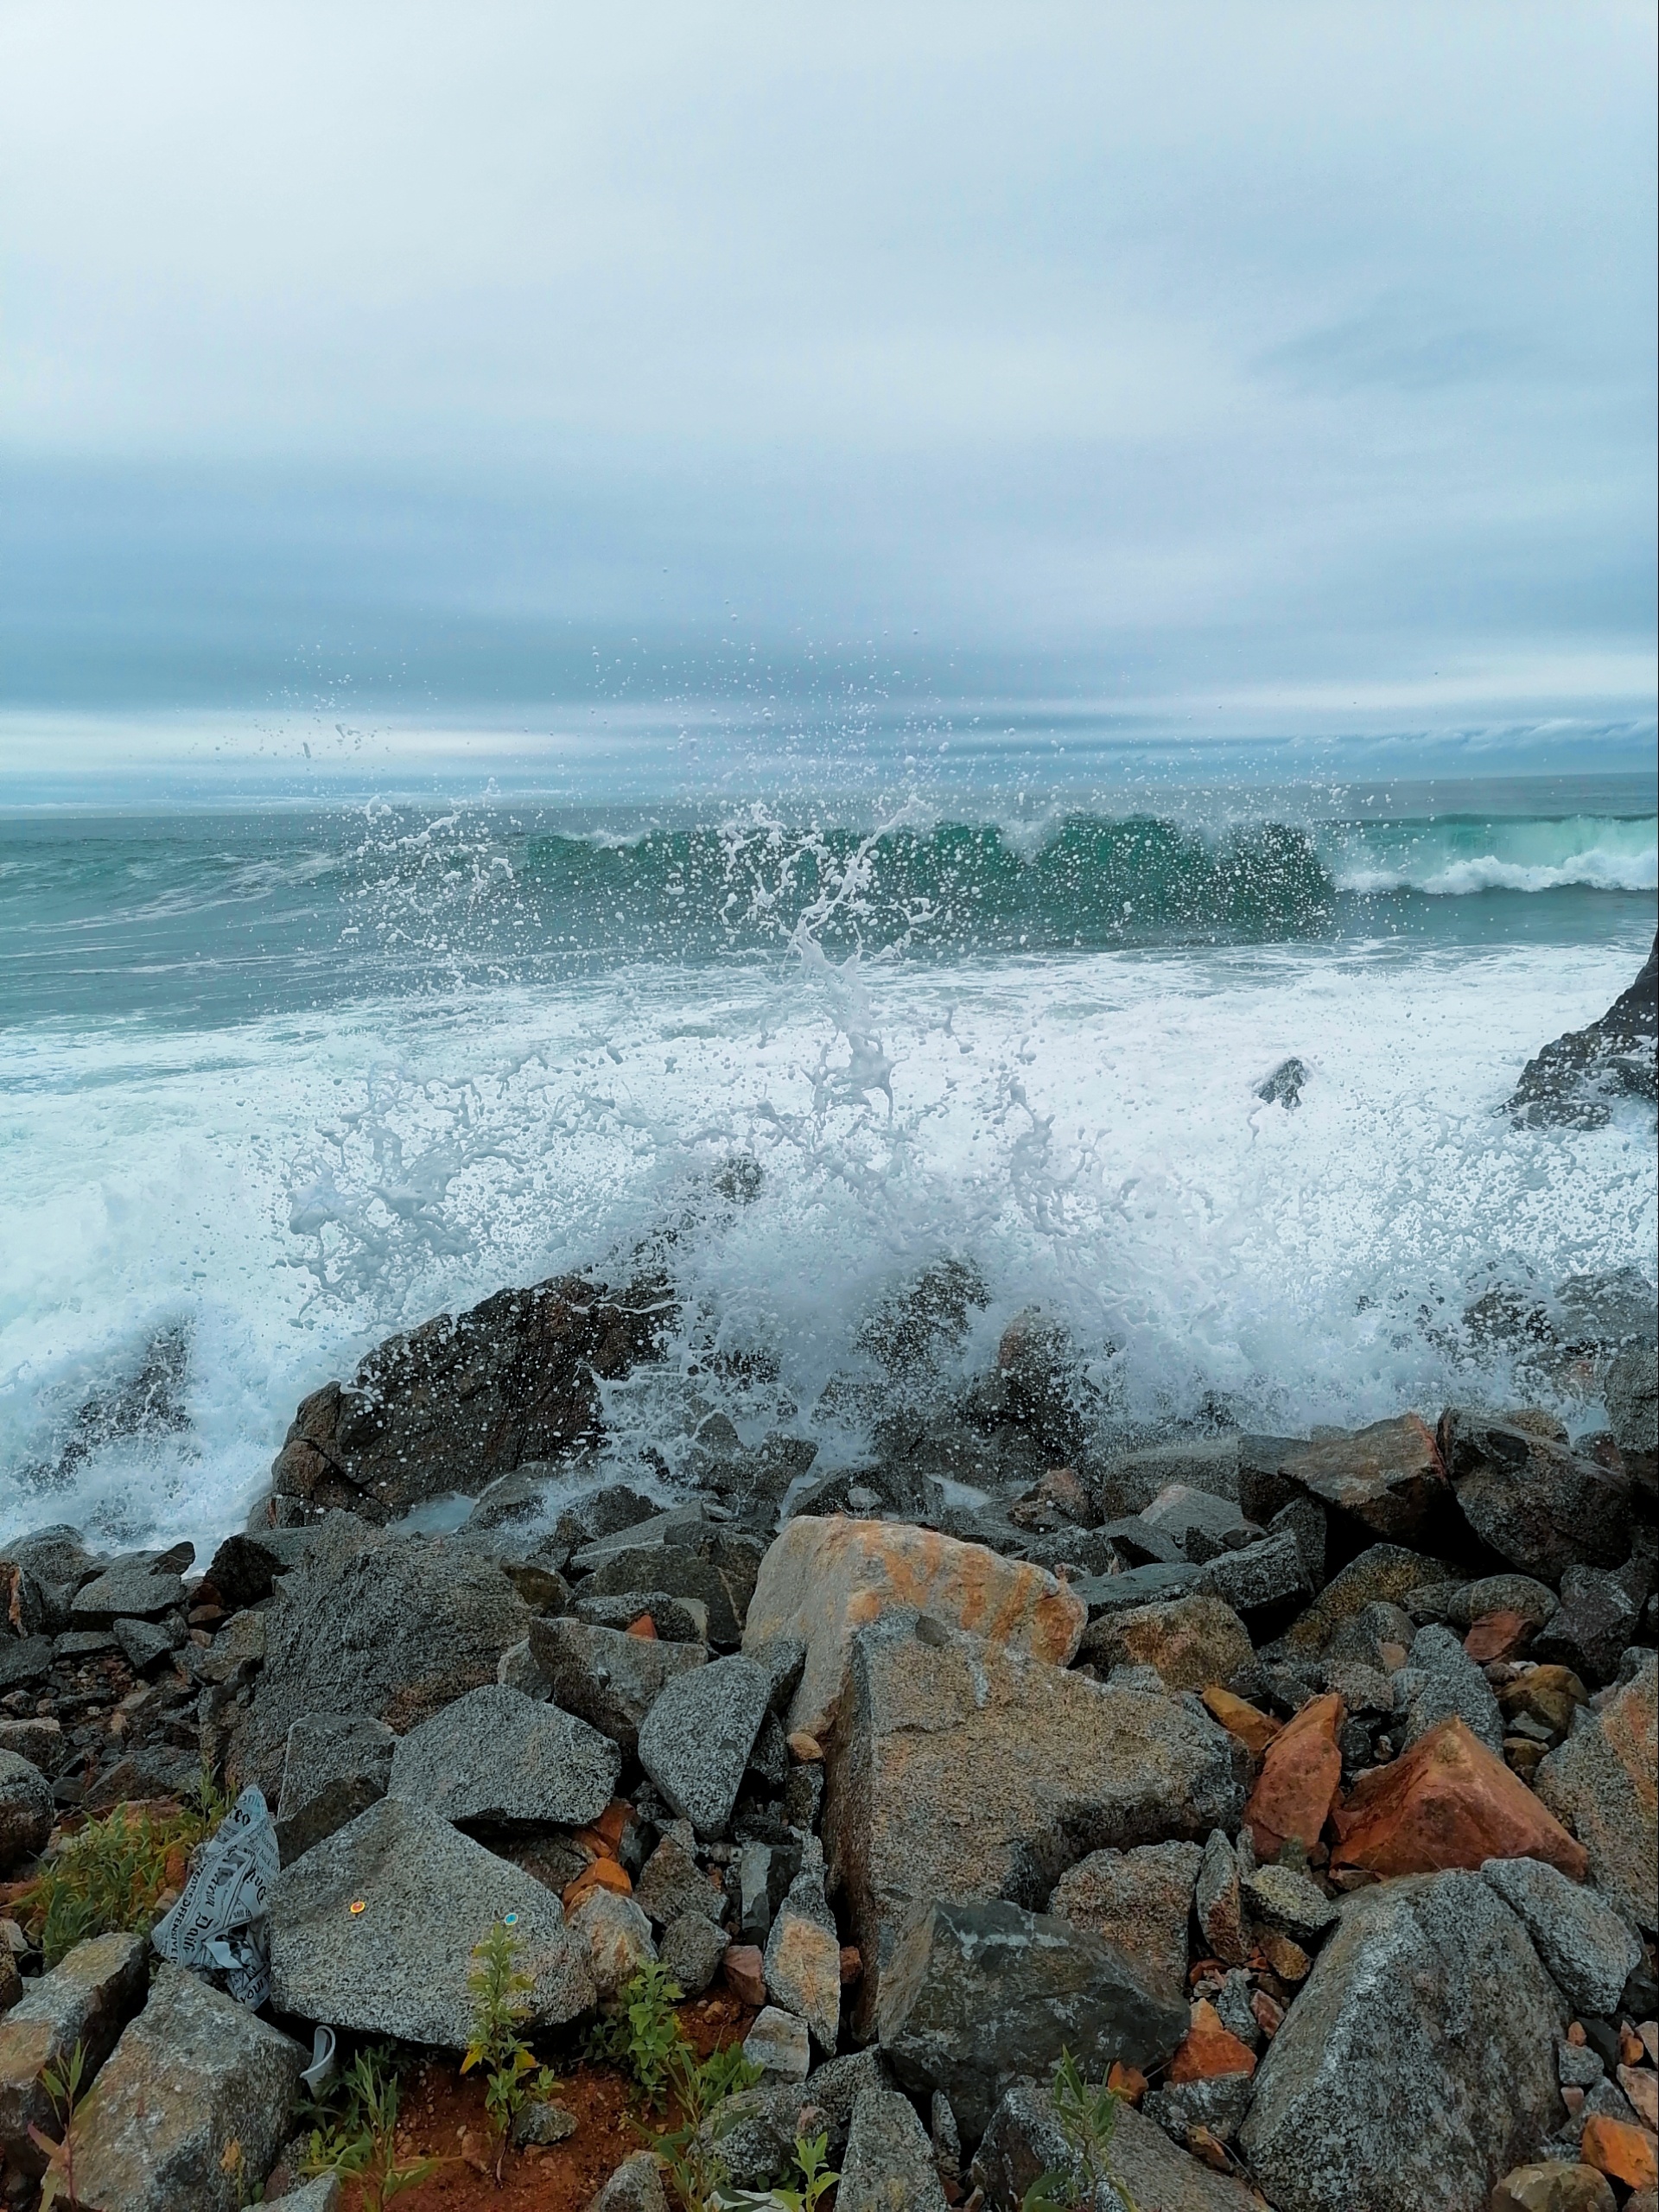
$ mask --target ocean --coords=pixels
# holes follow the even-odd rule
[[[1464,1315],[1494,1285],[1542,1300],[1586,1278],[1649,1299],[1659,1236],[1653,1115],[1633,1105],[1598,1130],[1516,1129],[1500,1109],[1527,1059],[1549,1038],[1594,1018],[1635,976],[1656,927],[1656,820],[1652,779],[1603,777],[1363,789],[1251,787],[807,801],[571,806],[519,791],[98,810],[54,805],[0,813],[0,1531],[70,1520],[107,1545],[188,1535],[203,1545],[245,1520],[297,1402],[391,1330],[572,1267],[617,1276],[641,1242],[668,1233],[682,1318],[662,1367],[613,1391],[607,1466],[634,1477],[648,1445],[671,1472],[697,1418],[717,1407],[752,1440],[776,1427],[816,1437],[828,1466],[868,1445],[872,1319],[933,1262],[965,1262],[983,1287],[956,1367],[982,1367],[1012,1314],[1037,1303],[1066,1325],[1122,1434],[1227,1421],[1281,1432],[1523,1390],[1592,1427],[1599,1409],[1565,1370],[1541,1381],[1512,1340],[1471,1332]],[[1294,1111],[1257,1095],[1287,1056],[1307,1071]],[[715,1200],[738,1154],[747,1204]]]

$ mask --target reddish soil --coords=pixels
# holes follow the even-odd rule
[[[611,2172],[646,2142],[636,2124],[667,2126],[667,2116],[648,2109],[627,2077],[612,2067],[583,2063],[556,2067],[562,2083],[556,2099],[579,2119],[575,2134],[555,2147],[507,2152],[499,2189],[491,2172],[493,2139],[485,2117],[483,2082],[474,2075],[461,2077],[453,2062],[434,2060],[415,2064],[404,2075],[397,2148],[400,2163],[413,2164],[426,2157],[442,2162],[425,2182],[396,2197],[397,2212],[582,2212]],[[686,2005],[678,2012],[683,2030],[701,2056],[743,2036],[755,2016],[727,1995]],[[343,2212],[363,2212],[361,2190],[348,2184],[343,2193]]]

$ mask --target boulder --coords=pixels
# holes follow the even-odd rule
[[[365,1715],[319,1713],[302,1716],[289,1729],[275,1825],[283,1863],[289,1863],[325,1837],[353,1820],[387,1793],[397,1739],[384,1723]]]
[[[1187,2027],[1186,2010],[1149,1990],[1116,1948],[1086,1929],[1001,1902],[968,1904],[938,1900],[912,1914],[884,1972],[875,2021],[881,2048],[901,2085],[918,2094],[944,2092],[968,2140],[980,2137],[1008,2084],[1033,2065],[1047,2069],[1068,2049],[1090,2078],[1101,2078],[1116,2061],[1147,2069],[1167,2057]]]
[[[1240,2143],[1252,2171],[1281,2212],[1478,2212],[1498,2179],[1560,2123],[1553,2046],[1567,2024],[1564,2010],[1520,1923],[1479,1875],[1455,1870],[1356,1893],[1261,2064]]]
[[[1617,1673],[1624,1652],[1636,1639],[1642,1603],[1630,1592],[1628,1574],[1574,1565],[1562,1571],[1559,1610],[1532,1641],[1531,1651],[1541,1662],[1565,1664],[1592,1681],[1604,1682]]]
[[[1086,1620],[1084,1607],[1054,1577],[1035,1567],[927,1529],[899,1523],[798,1517],[790,1522],[763,1560],[744,1637],[746,1650],[787,1636],[805,1644],[804,1671],[789,1710],[787,1727],[822,1739],[829,1732],[844,1687],[851,1639],[858,1630],[893,1606],[913,1607],[983,1638],[995,1648],[1020,1651],[1065,1666],[1075,1655]]]
[[[1394,1543],[1379,1543],[1361,1553],[1338,1573],[1286,1632],[1285,1643],[1293,1651],[1321,1654],[1342,1624],[1378,1601],[1402,1606],[1414,1590],[1440,1582],[1456,1587],[1464,1580],[1452,1567]]]
[[[343,1516],[321,1529],[302,1565],[282,1579],[265,1611],[266,1653],[247,1708],[239,1714],[228,1764],[235,1782],[257,1782],[271,1799],[279,1792],[289,1731],[296,1720],[315,1713],[360,1713],[381,1719],[400,1735],[469,1690],[495,1681],[500,1656],[528,1634],[531,1612],[492,1559],[458,1539],[389,1538]]]
[[[1610,1426],[1628,1471],[1646,1477],[1645,1485],[1651,1492],[1656,1455],[1659,1453],[1659,1353],[1652,1343],[1630,1344],[1617,1353],[1608,1363],[1602,1386]]]
[[[1201,1565],[1248,1535],[1250,1525],[1236,1503],[1179,1481],[1167,1485],[1141,1510],[1139,1521],[1172,1540],[1180,1555]]]
[[[1113,1459],[1095,1479],[1096,1503],[1104,1519],[1139,1514],[1160,1491],[1177,1483],[1242,1505],[1247,1516],[1253,1521],[1263,1519],[1241,1495],[1241,1443],[1250,1441],[1231,1433],[1217,1436],[1197,1436],[1127,1453]]]
[[[1535,1777],[1538,1796],[1573,1833],[1587,1855],[1591,1879],[1629,1920],[1651,1935],[1659,1926],[1659,1662],[1651,1652],[1644,1654],[1634,1678],[1618,1689],[1601,1711],[1579,1726],[1566,1743],[1543,1760]]]
[[[10,1872],[20,1861],[40,1853],[49,1839],[56,1815],[52,1784],[32,1762],[13,1751],[0,1751],[0,1872]]]
[[[1242,1548],[1224,1552],[1201,1567],[1198,1587],[1225,1602],[1240,1614],[1256,1615],[1284,1607],[1287,1602],[1306,1594],[1311,1588],[1304,1560],[1302,1546],[1294,1529],[1284,1529]]]
[[[639,1726],[667,1681],[704,1664],[707,1656],[701,1643],[637,1637],[615,1628],[592,1626],[568,1618],[531,1622],[530,1651],[550,1685],[552,1700],[632,1753],[637,1751]]]
[[[1558,1608],[1559,1599],[1548,1586],[1532,1577],[1514,1572],[1484,1577],[1462,1586],[1452,1595],[1445,1618],[1452,1627],[1466,1633],[1479,1618],[1500,1611],[1514,1611],[1535,1629],[1545,1627]]]
[[[271,1471],[278,1517],[303,1522],[340,1506],[375,1522],[397,1517],[424,1500],[458,1492],[474,1496],[524,1461],[556,1459],[594,1433],[600,1426],[600,1382],[618,1378],[652,1350],[664,1311],[661,1295],[643,1286],[615,1300],[601,1287],[573,1276],[498,1294],[460,1316],[442,1315],[382,1344],[365,1357],[348,1382],[330,1382],[302,1402]]]
[[[278,1577],[293,1570],[302,1560],[313,1537],[310,1529],[255,1529],[226,1537],[213,1554],[204,1581],[223,1609],[232,1613],[260,1604],[270,1595]]]
[[[84,2080],[95,2076],[130,2018],[143,2005],[148,1987],[148,1948],[143,1936],[110,1933],[92,1938],[74,1947],[54,1969],[28,1983],[0,2021],[0,2148],[9,2166],[27,2176],[42,2172],[46,2162],[29,2132],[35,2126],[55,2139],[60,2133],[53,2103],[40,2077],[44,2069],[61,2069],[78,2044],[82,2052]]]
[[[1194,1841],[1138,1846],[1126,1852],[1107,1850],[1093,1853],[1062,1874],[1046,1906],[1049,1914],[1101,1936],[1122,1951],[1148,1989],[1176,2003],[1184,1999],[1188,1959],[1188,1927],[1204,1849]]]
[[[75,2201],[92,2212],[237,2212],[265,2175],[291,2127],[290,2113],[308,2057],[298,2044],[184,1968],[160,1965],[148,2003],[125,2029],[76,2116]]]
[[[1457,1717],[1494,1753],[1501,1752],[1503,1737],[1503,1720],[1497,1699],[1484,1673],[1450,1629],[1431,1624],[1416,1631],[1407,1666],[1393,1675],[1392,1688],[1395,1702],[1405,1710],[1404,1745],[1409,1746],[1447,1719]]]
[[[1565,1567],[1575,1564],[1614,1567],[1623,1563],[1629,1551],[1630,1492],[1628,1477],[1530,1429],[1492,1421],[1478,1413],[1452,1408],[1441,1417],[1441,1447],[1463,1516],[1484,1543],[1528,1576],[1558,1584]]]
[[[766,1669],[743,1654],[733,1654],[671,1678],[653,1704],[639,1732],[638,1747],[641,1764],[677,1815],[691,1820],[700,1836],[715,1839],[726,1834],[743,1776],[768,1707],[771,1680]]]
[[[613,1741],[571,1714],[499,1684],[489,1683],[452,1702],[398,1741],[393,1756],[389,1795],[424,1806],[455,1824],[527,1823],[581,1826],[596,1820],[612,1799],[621,1765],[621,1751]]]
[[[931,1616],[890,1611],[854,1639],[848,1690],[830,1752],[823,1832],[864,1966],[861,2009],[873,2004],[898,1922],[912,1906],[937,1896],[1042,1905],[1065,1867],[1090,1850],[1203,1835],[1238,1818],[1245,1793],[1249,1755],[1198,1707],[1161,1693],[1112,1687],[942,1625]]]
[[[935,2166],[932,2145],[907,2096],[872,2084],[861,2091],[855,2102],[836,2197],[837,2212],[946,2212],[947,2201]]]
[[[627,1592],[608,1596],[584,1592],[572,1600],[569,1609],[571,1618],[589,1627],[626,1631],[642,1618],[649,1618],[658,1639],[667,1643],[702,1645],[709,1638],[707,1609],[700,1601],[674,1596],[663,1592]]]
[[[1226,1684],[1252,1662],[1253,1652],[1249,1633],[1233,1609],[1215,1596],[1191,1595],[1103,1616],[1084,1630],[1077,1656],[1105,1674],[1119,1665],[1152,1666],[1171,1689],[1200,1691],[1211,1684]]]
[[[471,1840],[427,1808],[389,1796],[281,1872],[270,1911],[272,2002],[283,2012],[359,2032],[461,2050],[470,2042],[473,1999],[468,1986],[474,1947],[511,1912],[518,1942],[518,1967],[530,1977],[527,2023],[532,2030],[570,2020],[595,2000],[587,1948],[567,1931],[558,1898],[530,1875]]]
[[[74,1630],[111,1629],[118,1618],[152,1621],[182,1607],[185,1599],[182,1577],[175,1573],[156,1573],[146,1567],[117,1567],[94,1578],[78,1591],[70,1605],[70,1624]]]
[[[1591,2167],[1552,2160],[1529,2163],[1515,2168],[1501,2180],[1491,2195],[1490,2212],[1617,2212],[1616,2200],[1605,2178]]]
[[[1205,2167],[1171,2141],[1165,2133],[1127,2102],[1120,2101],[1109,2154],[1109,2166],[1139,2212],[1260,2212],[1260,2202],[1239,2180]],[[1031,2187],[1044,2172],[1065,2173],[1080,2184],[1083,2172],[1058,2124],[1047,2084],[1024,2078],[1012,2085],[996,2108],[972,2162],[972,2179],[983,2192],[988,2212],[1020,2212]],[[1113,2198],[1102,2197],[1089,2212],[1126,2212],[1126,2200],[1114,2192]]]
[[[1296,1840],[1309,1851],[1318,1842],[1341,1782],[1341,1758],[1338,1740],[1345,1718],[1340,1698],[1330,1694],[1308,1700],[1268,1746],[1243,1815],[1260,1858],[1274,1859],[1287,1840]]]
[[[1243,1898],[1241,1870],[1236,1854],[1224,1831],[1217,1828],[1211,1833],[1205,1847],[1195,1885],[1194,1906],[1199,1929],[1211,1954],[1228,1966],[1243,1967],[1250,1954]]]
[[[1613,1103],[1623,1097],[1653,1102],[1656,1096],[1656,962],[1659,960],[1659,937],[1637,978],[1598,1020],[1553,1040],[1527,1064],[1507,1107],[1511,1116],[1522,1125],[1599,1127],[1609,1121]]]
[[[868,2050],[832,2060],[817,2069],[805,2081],[771,2082],[737,2094],[721,2107],[718,2116],[719,2152],[736,2188],[765,2191],[790,2166],[797,2137],[827,2134],[829,2160],[835,2164],[844,2149],[856,2099],[867,2088],[891,2088],[891,2076],[879,2052]],[[705,2122],[704,2141],[714,2140],[714,2129]]]
[[[1462,1721],[1453,1719],[1441,1723],[1395,1762],[1362,1775],[1334,1820],[1339,1840],[1332,1853],[1332,1866],[1362,1866],[1383,1876],[1414,1875],[1446,1867],[1478,1868],[1489,1859],[1538,1858],[1576,1880],[1583,1878],[1586,1854],[1506,1764],[1478,1740]]]
[[[841,2005],[840,1943],[836,1922],[825,1898],[822,1867],[817,1861],[802,1867],[774,1918],[765,1946],[763,1970],[767,1994],[773,2003],[804,2020],[819,2055],[832,2058],[836,2049]]]
[[[577,1904],[568,1920],[572,1936],[587,1947],[595,1988],[601,1999],[613,1996],[658,1955],[648,1918],[634,1899],[603,1887],[595,1887]]]
[[[1556,1867],[1535,1859],[1487,1859],[1480,1868],[1483,1877],[1524,1923],[1543,1963],[1574,2012],[1609,2017],[1616,2014],[1626,1980],[1643,1959],[1642,1947],[1624,1921],[1594,1892],[1570,1881]]]
[[[1418,1414],[1408,1414],[1352,1433],[1317,1439],[1293,1448],[1281,1456],[1277,1470],[1282,1480],[1368,1529],[1376,1538],[1405,1543],[1422,1535],[1447,1503],[1446,1471],[1433,1433]]]
[[[717,1924],[725,1918],[726,1903],[724,1887],[710,1882],[697,1866],[688,1850],[671,1835],[662,1839],[640,1872],[635,1891],[637,1900],[657,1926],[668,1927],[688,1913],[695,1913]]]

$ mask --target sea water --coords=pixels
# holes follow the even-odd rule
[[[1653,1115],[1633,1104],[1598,1130],[1517,1129],[1501,1109],[1525,1062],[1548,1039],[1596,1017],[1635,975],[1656,925],[1656,828],[1651,780],[1604,779],[1441,791],[1065,793],[1035,803],[899,796],[890,802],[563,808],[525,793],[122,812],[46,807],[0,817],[0,1531],[69,1519],[105,1543],[219,1535],[246,1517],[297,1402],[390,1331],[572,1267],[621,1280],[640,1245],[669,1228],[680,1317],[661,1369],[613,1397],[611,1466],[674,1465],[692,1420],[715,1403],[751,1439],[778,1427],[815,1437],[830,1461],[865,1448],[874,1313],[939,1259],[969,1262],[982,1287],[951,1372],[982,1367],[1013,1313],[1038,1303],[1065,1324],[1122,1433],[1219,1419],[1286,1432],[1518,1387],[1504,1344],[1472,1342],[1459,1317],[1494,1282],[1545,1295],[1569,1277],[1654,1280],[1656,1219]],[[1294,1054],[1307,1071],[1294,1111],[1257,1095],[1275,1065]],[[101,1421],[136,1384],[156,1418]],[[751,1163],[741,1205],[720,1197],[734,1155]],[[1561,1382],[1562,1409],[1585,1427],[1599,1410]]]

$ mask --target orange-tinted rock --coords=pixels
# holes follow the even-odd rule
[[[1417,1414],[1376,1423],[1357,1433],[1319,1440],[1283,1456],[1279,1471],[1326,1503],[1354,1516],[1383,1539],[1408,1543],[1419,1532],[1434,1506],[1452,1495],[1433,1433]]]
[[[1115,2060],[1109,2069],[1106,2087],[1124,2103],[1138,2107],[1145,2094],[1148,2085],[1145,2075],[1136,2068]]]
[[[722,1970],[727,1985],[741,2003],[756,2007],[764,2006],[766,2001],[763,1956],[759,1947],[749,1945],[729,1945],[722,1955]]]
[[[561,1902],[568,1917],[594,1891],[603,1889],[625,1897],[632,1894],[632,1884],[628,1873],[613,1857],[595,1857],[575,1879],[567,1885],[561,1894]]]
[[[1306,1978],[1312,1964],[1308,1953],[1292,1938],[1277,1929],[1263,1927],[1257,1930],[1255,1936],[1255,1954],[1281,1981],[1295,1986]]]
[[[644,1640],[658,1641],[658,1632],[652,1615],[648,1612],[642,1614],[630,1624],[626,1630],[627,1635]]]
[[[1580,1678],[1565,1665],[1539,1665],[1498,1690],[1500,1710],[1507,1719],[1522,1713],[1560,1737],[1567,1734],[1574,1708],[1587,1704],[1589,1694]]]
[[[1284,2008],[1262,1990],[1257,1989],[1252,1993],[1250,2000],[1252,2012],[1264,2037],[1269,2041],[1276,2035],[1284,2020]]]
[[[1170,2061],[1166,2079],[1172,2084],[1200,2081],[1228,2075],[1249,2075],[1255,2072],[1255,2057],[1249,2047],[1224,2027],[1214,2006],[1207,2000],[1200,1999],[1192,2006],[1190,2028]]]
[[[1520,1612],[1505,1609],[1484,1615],[1472,1624],[1464,1641],[1465,1650],[1472,1660],[1483,1666],[1497,1661],[1506,1661],[1518,1656],[1531,1640],[1532,1625]]]
[[[1583,2163],[1632,2189],[1654,2188],[1659,2182],[1659,2139],[1644,2129],[1597,2115],[1585,2125],[1580,2153]]]
[[[1318,1840],[1340,1783],[1341,1759],[1338,1739],[1346,1715],[1341,1697],[1334,1693],[1311,1699],[1270,1743],[1244,1815],[1260,1859],[1274,1859],[1287,1840],[1299,1840],[1310,1850]]]
[[[896,1522],[798,1516],[787,1523],[764,1558],[747,1617],[743,1647],[750,1651],[780,1637],[799,1637],[808,1646],[805,1667],[788,1717],[788,1729],[824,1738],[844,1684],[852,1637],[893,1606],[914,1607],[1001,1648],[1065,1668],[1075,1655],[1088,1618],[1083,1602],[1046,1571],[931,1530]]]
[[[1202,1693],[1205,1704],[1217,1720],[1257,1757],[1263,1755],[1271,1743],[1282,1732],[1282,1723],[1217,1684],[1211,1684]]]
[[[787,1747],[792,1758],[799,1764],[814,1764],[821,1762],[823,1758],[823,1747],[817,1738],[804,1731],[796,1731],[787,1737]]]
[[[1476,1738],[1462,1720],[1453,1718],[1438,1725],[1394,1763],[1361,1776],[1345,1806],[1335,1815],[1338,1840],[1332,1865],[1363,1866],[1387,1876],[1425,1873],[1453,1867],[1477,1868],[1488,1858],[1535,1858],[1579,1881],[1585,1878],[1586,1853],[1516,1776]]]
[[[862,1956],[856,1945],[841,1946],[839,1955],[839,1978],[841,1986],[844,1988],[855,1985],[862,1976]]]

